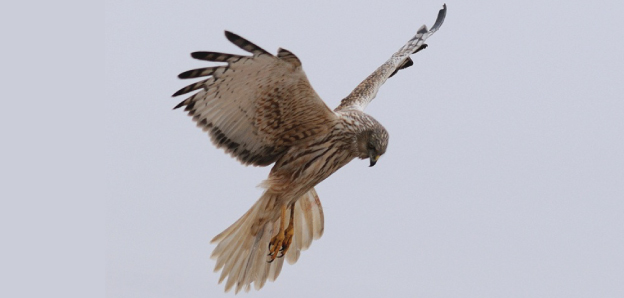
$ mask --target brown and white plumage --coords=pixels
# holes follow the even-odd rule
[[[297,57],[286,50],[280,49],[276,57],[255,45],[230,32],[226,32],[226,37],[235,44],[245,50],[251,52],[254,56],[243,56],[210,52],[193,52],[192,57],[197,59],[218,62],[226,62],[226,65],[192,70],[179,74],[180,78],[210,77],[180,89],[174,96],[181,95],[201,88],[201,90],[180,103],[176,108],[184,106],[200,127],[208,132],[217,147],[221,147],[244,164],[263,166],[273,163],[286,149],[312,135],[320,133],[327,129],[325,123],[334,119],[335,115],[325,104],[311,87]]]
[[[440,28],[446,15],[445,4],[432,28],[421,27],[412,39],[366,79],[332,112],[312,88],[297,57],[287,50],[279,49],[276,56],[235,34],[225,31],[227,39],[252,55],[245,56],[211,52],[193,52],[192,58],[226,64],[182,72],[180,78],[204,78],[177,91],[174,96],[200,90],[174,107],[183,107],[198,125],[209,134],[213,143],[246,165],[265,166],[275,163],[268,178],[264,183],[265,192],[246,214],[212,240],[217,245],[211,256],[216,259],[215,271],[222,270],[220,282],[227,278],[226,291],[234,287],[236,292],[242,289],[249,290],[252,283],[257,290],[268,280],[274,280],[278,277],[285,259],[291,264],[296,262],[301,252],[309,247],[313,239],[320,238],[324,230],[322,206],[313,187],[355,158],[369,159],[372,167],[385,152],[388,142],[388,132],[375,119],[363,112],[382,84],[399,70],[414,64],[408,56],[426,47],[425,40]]]

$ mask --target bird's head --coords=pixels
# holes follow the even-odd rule
[[[370,128],[361,133],[358,137],[358,151],[360,159],[364,159],[368,158],[370,161],[370,167],[374,166],[378,160],[380,156],[384,154],[387,148],[389,137],[388,133],[385,128],[375,121],[374,125]]]

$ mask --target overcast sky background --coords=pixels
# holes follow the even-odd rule
[[[293,266],[285,265],[277,281],[242,297],[624,297],[624,86],[624,1],[449,1],[448,14],[443,27],[428,40],[429,48],[413,56],[414,65],[389,80],[366,111],[385,126],[391,135],[388,153],[371,169],[366,161],[353,161],[317,187],[325,212],[325,233]],[[231,30],[273,53],[281,46],[297,54],[313,87],[332,109],[359,83],[416,33],[421,24],[432,25],[443,1],[110,1],[106,1],[105,80],[98,91],[105,96],[104,167],[98,174],[105,176],[103,193],[106,200],[106,292],[109,297],[218,297],[224,294],[213,267],[211,238],[231,224],[255,202],[262,190],[256,187],[268,174],[269,168],[244,167],[214,146],[183,112],[170,110],[182,99],[169,96],[189,82],[176,79],[177,73],[211,64],[191,59],[188,53],[199,50],[244,53],[225,39],[223,30]]]

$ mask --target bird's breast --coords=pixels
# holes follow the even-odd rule
[[[271,172],[271,176],[278,176],[282,179],[285,179],[292,183],[304,185],[309,188],[314,186],[328,177],[341,167],[345,165],[352,160],[355,156],[352,151],[351,139],[343,136],[330,135],[295,146],[289,149],[276,163]]]

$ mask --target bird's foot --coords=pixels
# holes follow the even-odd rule
[[[288,250],[290,246],[294,234],[294,230],[291,224],[289,227],[280,232],[270,240],[269,245],[269,255],[268,253],[269,258],[268,262],[270,263],[274,261],[276,258],[280,258],[284,256]]]
[[[285,239],[285,236],[283,231],[279,231],[277,235],[273,237],[269,243],[269,255],[268,253],[269,258],[268,262],[270,263],[274,261],[279,255],[282,247],[282,245]]]
[[[292,242],[294,234],[294,223],[293,216],[294,210],[291,210],[291,217],[288,226],[284,229],[279,231],[277,235],[273,237],[269,243],[269,263],[273,262],[276,258],[280,258],[284,256],[287,252]]]

